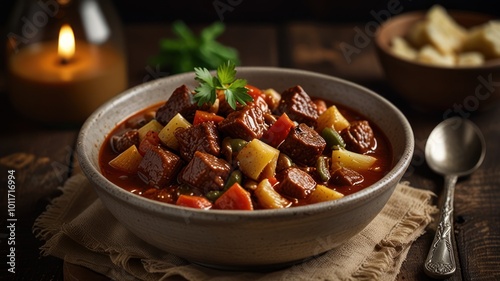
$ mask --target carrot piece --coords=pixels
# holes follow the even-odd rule
[[[207,199],[201,196],[185,195],[184,194],[179,196],[176,202],[176,205],[200,209],[209,209],[212,207],[212,203]]]
[[[262,136],[261,140],[272,146],[276,148],[284,141],[291,129],[295,126],[294,122],[290,119],[286,113],[283,113],[278,119]]]
[[[224,117],[220,116],[210,112],[200,110],[196,110],[193,122],[193,125],[197,125],[197,124],[209,121],[213,121],[216,125],[217,124],[223,120],[224,120]]]
[[[237,183],[235,183],[226,191],[215,201],[214,206],[215,209],[241,210],[253,210],[253,205],[251,200],[250,193],[246,191],[243,187]]]

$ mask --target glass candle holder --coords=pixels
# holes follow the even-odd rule
[[[80,124],[100,105],[127,88],[127,68],[121,24],[112,3],[107,0],[18,0],[8,26],[7,41],[7,86],[10,99],[15,109],[25,116],[33,120],[49,124]]]

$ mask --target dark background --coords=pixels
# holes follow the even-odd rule
[[[165,36],[171,35],[170,23],[176,20],[182,20],[192,27],[196,27],[222,20],[227,27],[233,24],[245,23],[286,25],[286,23],[301,22],[326,23],[364,23],[376,20],[380,22],[395,14],[387,12],[391,6],[396,6],[398,13],[404,13],[416,10],[427,10],[435,4],[440,4],[448,10],[465,10],[486,13],[500,19],[500,0],[494,0],[400,0],[298,0],[294,1],[280,0],[142,0],[94,0],[103,2],[109,1],[113,4],[124,26],[139,26],[143,24],[153,23],[160,24],[165,23]],[[4,39],[0,39],[0,53],[5,54],[5,44],[8,32],[14,32],[13,27],[8,25],[9,19],[14,9],[14,4],[31,3],[53,3],[60,0],[0,0],[2,4],[0,8],[0,36]],[[5,64],[5,56],[0,54],[0,89],[4,89],[5,81],[3,75]],[[14,23],[19,24],[19,19],[14,19]],[[373,15],[386,13],[384,16]],[[141,36],[148,37],[147,32]],[[156,49],[149,52],[155,53]],[[148,58],[139,58],[145,60]]]
[[[189,23],[212,22],[220,19],[213,4],[222,7],[227,4],[229,8],[224,14],[224,22],[241,22],[276,23],[290,21],[347,22],[356,22],[374,20],[369,11],[378,11],[386,9],[390,0],[345,0],[341,1],[323,0],[302,0],[296,1],[274,0],[186,0],[182,1],[162,0],[112,0],[120,16],[124,23],[151,22],[169,22],[180,19]],[[461,9],[488,13],[496,16],[500,15],[499,0],[481,0],[477,1],[467,0],[448,0],[444,1],[418,0],[391,0],[399,2],[405,11],[427,9],[434,4],[440,4],[449,9]],[[2,0],[2,5],[0,9],[0,26],[5,24],[14,4],[18,1],[25,0]],[[46,0],[29,0],[33,1],[48,1]]]

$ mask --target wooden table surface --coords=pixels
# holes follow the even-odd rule
[[[37,240],[32,233],[33,222],[45,209],[50,200],[59,194],[57,188],[79,168],[74,162],[74,148],[79,127],[60,129],[40,126],[19,116],[10,106],[5,91],[5,78],[0,79],[0,111],[3,128],[0,132],[0,154],[1,228],[0,233],[2,262],[0,276],[1,280],[63,280],[63,261],[53,257],[41,257],[38,251],[43,242]],[[377,61],[372,43],[350,57],[351,61],[346,60],[339,48],[341,41],[352,44],[357,28],[363,29],[365,24],[318,24],[298,22],[275,25],[270,24],[260,25],[228,24],[226,32],[219,40],[239,50],[243,66],[277,66],[310,70],[347,79],[370,88],[391,101],[407,116],[414,130],[416,143],[413,161],[403,180],[409,181],[412,186],[440,193],[442,189],[443,179],[431,172],[425,163],[423,151],[426,139],[433,127],[443,119],[442,113],[424,113],[414,110],[397,97],[384,80],[383,73]],[[475,122],[486,136],[487,154],[482,166],[472,175],[459,181],[456,190],[454,220],[458,267],[457,272],[450,280],[500,280],[500,131],[500,109],[496,108],[485,112],[468,112],[468,118]],[[130,87],[169,74],[159,72],[156,67],[148,64],[148,58],[157,52],[159,39],[170,35],[170,26],[157,24],[125,26],[125,31],[129,63]],[[423,271],[422,266],[433,237],[431,228],[413,244],[397,280],[428,280]],[[16,247],[16,275],[9,273],[6,268],[6,257],[8,253],[7,240],[9,233],[7,227],[7,170],[15,169],[16,181],[15,231]]]

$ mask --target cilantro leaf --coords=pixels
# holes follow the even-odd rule
[[[217,96],[217,91],[223,91],[226,100],[231,107],[231,108],[236,109],[237,103],[244,104],[254,100],[248,93],[248,89],[246,88],[247,82],[245,79],[236,79],[236,74],[235,63],[228,61],[218,66],[216,76],[212,77],[209,71],[205,68],[194,68],[196,76],[195,79],[201,83],[195,90],[196,93],[194,98],[198,105],[201,105],[205,103],[213,104],[216,100]]]
[[[234,88],[232,89],[239,88],[244,88],[247,84],[247,80],[243,79],[237,79],[235,80],[234,81],[230,86],[230,88]]]
[[[253,100],[253,99],[247,92],[247,88],[236,88],[234,89],[230,89],[232,92],[232,94],[235,98],[240,104],[245,104],[248,102],[254,101]]]
[[[160,48],[159,53],[150,59],[149,63],[160,67],[163,71],[167,71],[171,73],[178,73],[192,71],[194,67],[204,67],[210,70],[217,69],[218,66],[228,61],[232,61],[238,66],[240,63],[238,51],[234,48],[222,44],[216,40],[225,30],[224,24],[218,21],[202,29],[200,33],[196,35],[183,21],[176,21],[172,23],[173,38],[162,38],[159,45]]]
[[[219,22],[216,22],[212,24],[213,25],[207,27],[201,31],[200,36],[200,37],[203,42],[208,42],[213,41],[220,35],[224,32],[225,28],[223,23]]]
[[[195,79],[199,81],[199,82],[203,82],[208,84],[213,87],[213,78],[209,71],[205,68],[203,68],[195,67],[194,70],[196,75]]]
[[[200,86],[195,89],[196,94],[195,94],[194,98],[198,105],[200,106],[206,103],[214,103],[216,99],[216,89],[209,84],[205,83],[200,83]]]
[[[236,101],[235,97],[230,89],[226,89],[228,90],[225,90],[225,96],[228,103],[231,107],[231,108],[236,109]]]
[[[227,61],[227,63],[224,63],[218,66],[217,71],[217,76],[222,85],[230,84],[235,80],[236,72],[235,68],[235,64],[230,61]]]

